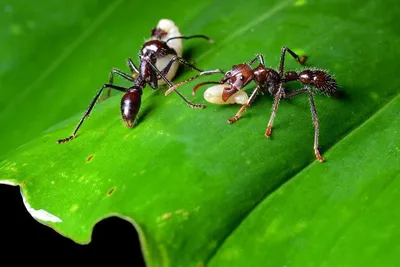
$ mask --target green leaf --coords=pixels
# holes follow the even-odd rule
[[[108,216],[119,216],[132,222],[140,234],[145,259],[148,266],[321,266],[392,266],[399,260],[398,227],[399,216],[392,207],[398,196],[396,182],[400,169],[398,121],[400,79],[396,78],[399,39],[397,18],[400,9],[395,1],[292,1],[248,1],[237,6],[228,1],[203,1],[189,4],[176,0],[158,9],[156,2],[147,3],[145,12],[136,3],[120,1],[105,4],[91,1],[68,10],[57,4],[55,16],[35,11],[30,16],[37,16],[41,26],[38,35],[31,32],[17,38],[12,26],[7,40],[11,55],[23,47],[25,53],[15,60],[3,53],[1,81],[9,89],[2,100],[1,123],[11,128],[0,139],[5,150],[0,167],[0,180],[21,186],[24,197],[32,209],[39,211],[37,220],[79,243],[89,243],[94,224]],[[235,64],[249,61],[258,53],[265,54],[267,67],[278,67],[281,47],[286,46],[309,56],[306,67],[323,68],[334,74],[341,87],[342,97],[315,96],[320,126],[320,151],[327,161],[322,164],[315,160],[313,149],[313,129],[307,95],[280,102],[271,140],[264,137],[273,101],[268,95],[259,97],[238,122],[231,125],[225,121],[236,113],[240,106],[218,106],[210,104],[203,110],[190,109],[175,94],[164,97],[165,87],[153,92],[148,86],[144,92],[138,124],[134,129],[125,128],[119,113],[121,94],[115,93],[107,101],[97,104],[90,118],[83,125],[76,139],[63,145],[56,144],[56,140],[69,135],[97,90],[105,82],[112,67],[127,70],[126,59],[131,56],[135,61],[141,45],[159,19],[166,17],[174,19],[183,34],[207,34],[216,42],[211,45],[201,40],[184,40],[185,58],[204,69],[228,69]],[[26,7],[21,3],[12,10],[20,15],[1,19],[21,25]],[[191,97],[192,83],[180,89],[196,103],[204,102],[201,93]],[[287,70],[300,70],[300,66],[288,55],[285,66]],[[196,74],[182,67],[175,83]],[[18,79],[17,69],[28,75],[26,79]],[[197,81],[217,80],[221,77],[205,77]],[[292,91],[300,86],[295,83],[287,87]],[[249,92],[254,88],[254,82],[245,89]],[[117,84],[128,85],[118,79]]]
[[[395,266],[399,258],[400,247],[396,245],[399,235],[398,224],[400,216],[393,205],[399,199],[400,155],[400,124],[397,118],[400,105],[400,97],[396,97],[381,110],[356,130],[341,140],[325,155],[331,159],[327,164],[312,163],[256,206],[227,239],[211,261],[209,266],[245,266],[251,258],[251,266]]]

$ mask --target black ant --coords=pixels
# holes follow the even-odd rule
[[[152,39],[145,42],[142,47],[138,55],[140,64],[138,69],[131,59],[132,58],[128,58],[127,63],[131,72],[131,76],[115,68],[110,73],[109,82],[103,85],[98,91],[92,100],[71,136],[66,138],[57,140],[57,143],[64,143],[74,139],[84,120],[88,118],[96,102],[104,100],[110,96],[111,88],[126,93],[122,96],[120,109],[122,117],[127,127],[132,128],[141,105],[142,92],[148,83],[154,91],[160,83],[159,80],[165,82],[170,87],[174,86],[166,76],[174,77],[177,66],[170,72],[172,66],[178,62],[198,71],[202,73],[202,70],[184,60],[180,55],[182,52],[182,47],[175,43],[175,47],[171,47],[168,43],[173,40],[182,39],[203,38],[213,43],[212,39],[204,35],[181,36],[179,31],[172,21],[164,19],[160,21],[159,25],[167,25],[165,29],[159,27],[151,29]],[[113,85],[113,77],[116,74],[134,84],[129,88]],[[179,91],[174,90],[190,108],[205,108],[204,104],[193,104],[184,96]],[[155,65],[160,65],[160,61],[165,61],[166,57],[168,61],[164,63],[163,69],[159,70]],[[99,98],[105,88],[109,88],[107,94],[103,99]],[[171,33],[174,36],[170,37]]]
[[[249,107],[259,92],[265,94],[267,90],[275,99],[273,104],[273,108],[265,134],[268,139],[271,135],[273,122],[276,114],[280,99],[283,98],[287,99],[306,92],[309,96],[313,123],[315,127],[314,146],[315,157],[321,162],[325,161],[318,150],[319,124],[312,91],[309,86],[315,87],[316,91],[330,95],[334,94],[337,90],[337,84],[334,78],[325,71],[313,69],[305,69],[299,72],[291,71],[284,72],[284,67],[285,53],[287,52],[298,62],[303,65],[307,59],[307,56],[300,57],[287,47],[283,47],[281,53],[279,72],[273,69],[265,67],[263,55],[259,54],[250,62],[234,65],[231,70],[225,73],[220,69],[205,71],[189,79],[177,84],[166,91],[165,96],[173,90],[182,85],[203,75],[208,75],[218,73],[224,74],[224,77],[218,82],[204,82],[195,86],[193,90],[193,95],[198,87],[207,84],[215,84],[226,85],[222,91],[222,100],[225,101],[231,96],[243,88],[252,81],[256,82],[257,86],[251,94],[247,102],[239,110],[236,115],[227,121],[232,124],[237,121],[245,110]],[[298,81],[304,85],[304,88],[290,92],[286,92],[284,88],[284,84],[292,81]],[[256,68],[252,69],[251,67],[258,59],[260,63]]]

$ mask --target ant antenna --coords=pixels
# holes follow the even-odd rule
[[[192,103],[177,90],[174,87],[173,91],[177,94],[185,101],[187,105],[193,108],[205,108],[205,105],[203,104],[194,104]],[[171,88],[175,86],[158,70],[156,66],[149,61],[148,62],[149,64],[153,69]]]
[[[172,40],[177,39],[188,39],[197,38],[201,38],[205,39],[211,43],[215,42],[209,37],[205,35],[193,35],[191,36],[178,36],[172,37],[166,40],[165,42],[167,43]]]
[[[176,88],[181,86],[189,82],[198,78],[203,75],[210,75],[219,73],[224,74],[225,74],[219,67],[218,69],[212,70],[203,71],[196,75],[186,80],[176,84],[177,85],[170,86],[170,88],[165,92],[165,96],[166,96],[171,93],[171,92],[176,90]],[[218,83],[220,83],[219,81]]]
[[[197,84],[193,89],[192,94],[195,95],[196,90],[201,86],[209,84],[223,84],[223,82],[207,81],[209,82],[205,82]]]

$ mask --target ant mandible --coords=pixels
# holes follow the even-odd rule
[[[199,38],[207,39],[212,44],[212,39],[204,35],[198,35],[186,36],[180,35],[178,27],[170,20],[162,19],[158,24],[157,28],[153,28],[151,32],[152,38],[144,43],[138,55],[140,64],[138,69],[131,59],[132,58],[128,58],[127,63],[131,72],[131,76],[115,68],[110,72],[109,82],[103,85],[98,91],[90,103],[84,114],[73,131],[72,135],[66,138],[57,140],[57,143],[65,143],[75,138],[79,129],[86,118],[88,118],[97,100],[102,101],[108,98],[112,89],[125,93],[122,98],[120,107],[121,115],[127,127],[132,128],[140,108],[143,89],[149,84],[152,89],[157,89],[159,85],[165,83],[172,87],[173,85],[170,81],[176,73],[178,66],[178,62],[196,70],[202,73],[202,70],[182,59],[182,43],[176,40]],[[113,84],[114,74],[116,74],[133,83],[133,86],[127,88],[119,86]],[[177,90],[174,90],[190,108],[205,108],[204,104],[195,104],[191,102]],[[106,87],[108,89],[107,94],[103,99],[98,99]],[[167,44],[171,41],[171,45]]]
[[[321,162],[324,162],[324,158],[320,154],[318,146],[319,134],[319,125],[316,107],[314,101],[313,92],[309,87],[314,88],[319,92],[331,95],[335,93],[337,89],[337,84],[335,79],[324,70],[310,69],[305,69],[299,72],[293,71],[288,71],[284,72],[285,53],[287,52],[298,62],[303,65],[307,59],[307,56],[300,57],[290,49],[286,47],[282,47],[279,69],[278,71],[265,67],[263,55],[258,54],[251,62],[234,65],[231,70],[225,73],[220,69],[204,71],[195,76],[177,84],[166,91],[165,96],[178,87],[203,75],[221,73],[225,76],[218,82],[204,82],[195,86],[193,90],[193,95],[198,87],[207,84],[215,84],[226,85],[222,91],[221,98],[225,101],[252,81],[254,81],[257,85],[247,101],[239,110],[234,117],[227,120],[230,124],[234,123],[240,118],[242,114],[251,104],[260,91],[263,95],[267,90],[275,98],[274,101],[272,111],[265,134],[268,139],[271,136],[273,123],[275,118],[278,106],[281,98],[287,99],[303,93],[308,93],[309,97],[313,123],[315,127],[314,144],[314,150],[316,158]],[[298,81],[306,87],[290,92],[285,91],[284,84],[294,81]],[[253,70],[251,66],[258,60],[260,61],[259,65]]]

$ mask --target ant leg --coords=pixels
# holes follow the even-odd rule
[[[114,76],[116,74],[117,74],[127,80],[131,82],[134,82],[134,80],[132,77],[125,73],[115,68],[113,68],[109,76],[109,80],[108,84],[113,84]],[[106,96],[99,98],[99,102],[101,102],[105,100],[110,97],[111,89],[111,87],[108,87]]]
[[[135,76],[139,74],[139,71],[135,64],[133,62],[131,58],[128,58],[127,62],[128,66],[129,67],[133,77],[134,74]],[[134,76],[133,78],[135,78]]]
[[[275,118],[277,109],[281,98],[284,94],[282,82],[279,86],[277,93],[275,94],[275,98],[272,111],[268,124],[265,134],[266,138],[270,138],[272,130],[273,122]]]
[[[312,116],[313,123],[315,128],[314,143],[314,150],[316,158],[321,162],[324,162],[324,158],[321,155],[319,151],[318,145],[319,135],[319,125],[316,107],[314,101],[313,94],[311,90],[307,88],[302,89],[298,90],[292,92],[285,95],[284,94],[284,98],[289,98],[297,95],[303,93],[307,93],[309,94],[309,98]]]
[[[285,54],[287,52],[297,61],[302,65],[306,62],[307,58],[308,57],[303,55],[301,58],[295,53],[290,49],[286,47],[282,47],[280,62],[279,69],[279,73],[280,77],[283,77],[284,66]]]
[[[224,72],[220,69],[216,69],[214,70],[208,70],[200,72],[199,74],[192,77],[175,85],[171,87],[165,92],[165,96],[166,96],[173,91],[177,89],[176,88],[181,86],[185,84],[198,78],[203,75],[210,75],[218,73],[220,73],[224,74]]]
[[[260,87],[258,86],[257,86],[254,91],[253,91],[246,104],[242,105],[242,106],[233,118],[228,119],[227,121],[231,124],[235,122],[240,118],[242,113],[249,107],[255,98],[258,92]]]
[[[129,81],[134,82],[136,77],[137,75],[138,77],[139,71],[137,67],[136,67],[131,58],[128,58],[127,62],[129,69],[130,67],[131,74],[132,76],[129,75],[115,68],[112,69],[109,76],[109,84],[113,84],[114,74],[117,74]],[[109,98],[111,92],[111,88],[108,88],[106,96],[103,96],[105,97],[99,99],[99,102],[101,102]]]
[[[283,98],[287,99],[303,93],[308,93],[308,89],[306,88],[302,89],[301,89],[287,93],[286,92],[283,96]]]
[[[59,144],[67,142],[73,139],[76,135],[84,120],[89,117],[90,114],[96,102],[100,96],[104,88],[111,88],[122,92],[126,92],[128,90],[127,89],[123,87],[117,86],[110,84],[104,84],[99,90],[94,97],[86,110],[83,116],[77,125],[72,135],[66,138],[57,140],[57,144],[58,142]]]
[[[257,54],[255,58],[248,63],[249,66],[250,64],[250,66],[254,64],[257,60],[258,59],[262,65],[265,65],[264,60],[264,58],[262,54]]]
[[[172,37],[166,40],[165,43],[167,43],[171,40],[176,39],[188,39],[197,38],[201,38],[205,39],[211,43],[215,42],[209,37],[205,35],[193,35],[191,36],[180,36]]]
[[[166,73],[168,73],[170,67],[171,67],[173,60],[176,57],[173,57],[168,64],[163,70],[161,73],[149,60],[148,62],[149,64],[157,74],[159,76],[170,86],[168,87],[172,87],[174,86],[165,76],[164,72],[166,69]],[[175,88],[174,92],[178,94],[187,105],[192,108],[196,108],[201,109],[205,108],[205,105],[203,104],[195,104],[191,102],[177,90]]]
[[[185,61],[184,59],[177,56],[173,56],[161,72],[162,74],[162,75],[166,76],[170,69],[172,65],[175,61],[177,61],[182,64],[188,66],[188,67],[196,70],[200,72],[202,72],[204,71],[198,68],[194,65],[189,63],[190,62]]]

